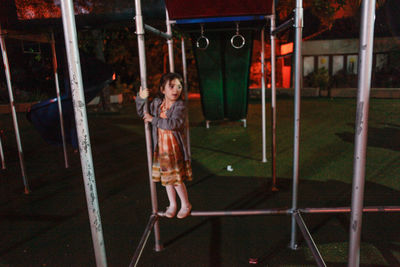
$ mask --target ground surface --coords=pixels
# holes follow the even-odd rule
[[[46,144],[25,118],[24,114],[18,114],[27,172],[32,194],[24,196],[11,115],[0,115],[0,127],[6,131],[2,141],[5,151],[7,169],[0,172],[0,266],[95,266],[79,155],[68,149],[71,168],[65,170],[62,149]],[[243,128],[239,122],[227,122],[211,123],[211,128],[206,130],[199,100],[190,100],[190,120],[194,181],[188,184],[189,195],[195,210],[229,210],[291,207],[293,147],[293,101],[289,99],[278,99],[277,148],[277,180],[278,192],[271,192],[271,155],[267,153],[268,163],[261,163],[261,105],[256,102],[249,103],[248,128]],[[151,213],[143,124],[136,114],[133,104],[123,106],[119,113],[89,113],[90,132],[108,266],[128,266]],[[291,218],[286,215],[205,218],[193,216],[183,220],[173,219],[160,219],[161,235],[165,248],[162,252],[153,252],[154,239],[151,235],[138,266],[249,266],[249,258],[255,258],[259,266],[316,266],[312,255],[304,242],[300,240],[300,248],[295,251],[289,249]],[[337,207],[350,205],[354,144],[355,99],[303,99],[301,109],[301,125],[299,207]],[[400,102],[396,100],[371,100],[366,174],[365,205],[400,205]],[[363,216],[361,255],[361,266],[400,266],[400,213],[370,213]],[[349,214],[316,215],[312,214],[303,217],[328,266],[346,266],[347,255]],[[160,210],[167,206],[166,194],[158,185]],[[270,113],[268,105],[267,112],[267,151],[270,151]],[[232,165],[233,172],[226,171],[227,165]]]

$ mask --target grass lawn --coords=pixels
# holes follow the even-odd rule
[[[28,179],[33,193],[24,195],[11,116],[3,113],[0,117],[0,128],[6,131],[2,139],[8,169],[0,171],[0,266],[96,266],[91,237],[79,156],[69,147],[70,168],[65,170],[62,148],[46,144],[22,113],[18,115]],[[279,191],[271,192],[270,111],[267,105],[267,163],[262,163],[261,130],[261,104],[254,101],[250,101],[246,128],[239,122],[212,122],[210,129],[206,129],[199,100],[190,100],[190,131],[194,180],[187,184],[193,210],[229,210],[291,207],[293,151],[293,99],[277,99],[277,184]],[[138,118],[133,104],[125,104],[118,113],[89,112],[89,126],[106,251],[109,266],[128,266],[150,216],[151,208],[144,136],[143,121]],[[155,253],[152,233],[138,266],[249,266],[249,258],[255,259],[257,266],[317,266],[299,231],[299,249],[294,251],[288,248],[290,240],[291,217],[287,215],[219,217],[190,217],[183,220],[160,218],[161,237],[165,250]],[[305,99],[301,103],[300,170],[298,208],[350,206],[353,170],[355,99]],[[400,205],[400,101],[371,99],[370,108],[364,205],[369,206]],[[400,266],[400,213],[365,213],[362,221],[361,266]],[[325,261],[328,266],[346,266],[349,234],[349,214],[305,214],[303,217]],[[168,205],[166,195],[162,187],[157,185],[160,211]],[[227,165],[231,165],[234,171],[227,171]]]

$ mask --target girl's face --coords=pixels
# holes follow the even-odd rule
[[[174,102],[179,99],[180,96],[182,91],[182,86],[178,78],[173,80],[169,81],[165,84],[164,88],[161,89],[161,91],[164,95],[166,100],[170,102]]]

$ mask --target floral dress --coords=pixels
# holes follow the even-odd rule
[[[167,130],[158,128],[158,149],[155,150],[153,159],[152,172],[152,178],[154,182],[161,182],[162,186],[169,185],[178,185],[185,181],[192,181],[192,171],[190,161],[185,161],[178,143],[171,130]],[[160,107],[160,118],[167,118],[166,114],[167,110],[165,106],[165,102],[163,102]]]

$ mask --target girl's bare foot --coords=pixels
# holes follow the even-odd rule
[[[175,206],[170,206],[166,209],[165,213],[164,213],[167,218],[173,218],[175,216],[177,209],[177,207]]]
[[[177,216],[177,218],[181,219],[186,217],[190,214],[192,207],[192,206],[189,202],[188,206],[185,207],[181,207],[181,208]]]

